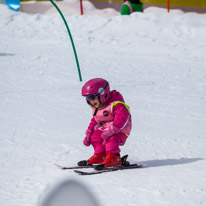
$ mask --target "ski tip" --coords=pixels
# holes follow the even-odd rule
[[[53,164],[59,168],[61,168],[63,167],[55,163]]]
[[[60,169],[64,170],[68,168],[65,167],[57,164],[53,164],[56,166]]]
[[[74,170],[74,172],[80,175],[86,175],[87,173],[82,171],[76,170]]]

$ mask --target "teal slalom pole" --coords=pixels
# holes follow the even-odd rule
[[[82,81],[82,78],[80,69],[77,55],[76,51],[72,37],[72,36],[67,23],[66,20],[63,15],[61,11],[58,7],[53,1],[54,0],[50,0],[50,1],[57,10],[62,18],[67,29],[72,45],[76,61],[78,72],[79,76],[79,80]]]

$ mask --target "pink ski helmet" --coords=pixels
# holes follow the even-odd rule
[[[99,99],[101,103],[105,103],[105,102],[109,101],[110,97],[110,87],[108,81],[105,80],[101,78],[94,78],[85,83],[85,84],[82,88],[82,96],[86,96],[93,95],[99,96]]]

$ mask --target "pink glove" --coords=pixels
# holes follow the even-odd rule
[[[120,132],[120,128],[117,126],[113,124],[110,126],[110,127],[105,129],[102,133],[101,137],[106,141],[107,140],[112,136]]]
[[[84,138],[83,144],[86,146],[90,146],[91,142],[91,138],[92,132],[90,129],[87,129],[85,133],[86,135],[85,140]]]

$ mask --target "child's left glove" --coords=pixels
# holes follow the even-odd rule
[[[102,133],[101,137],[106,141],[107,140],[112,136],[119,133],[120,132],[120,128],[117,126],[113,124],[110,126],[111,127],[105,129]]]

